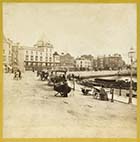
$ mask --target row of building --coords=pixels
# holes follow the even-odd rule
[[[59,68],[70,70],[107,70],[112,69],[114,70],[121,69],[125,64],[120,54],[116,54],[107,56],[97,57],[96,58],[91,55],[83,55],[80,57],[75,58],[68,53],[65,54],[63,53],[60,54],[55,51],[53,45],[49,42],[39,41],[32,47],[21,46],[19,43],[15,43],[11,40],[4,37],[3,42],[3,60],[4,67],[7,71],[12,68],[17,67],[19,67],[22,71],[27,70],[37,69],[42,68],[61,69]]]

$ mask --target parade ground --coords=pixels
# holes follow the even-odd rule
[[[28,72],[23,73],[23,78],[20,80],[13,80],[13,74],[8,73],[4,75],[3,95],[4,101],[3,100],[4,108],[4,123],[3,134],[5,138],[51,138],[49,137],[58,138],[69,138],[73,137],[84,138],[84,137],[88,138],[126,138],[135,138],[137,134],[136,133],[136,105],[123,103],[116,101],[113,102],[109,101],[101,101],[93,98],[93,96],[84,96],[80,91],[76,90],[71,92],[67,98],[62,97],[58,96],[53,96],[57,93],[53,89],[53,87],[47,85],[47,81],[41,81],[38,77],[37,79],[36,73],[28,71]]]

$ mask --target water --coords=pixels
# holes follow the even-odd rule
[[[126,80],[130,81],[130,76],[112,76],[108,77],[99,77],[97,78],[106,79],[119,80]],[[135,76],[131,79],[135,82],[137,82],[137,77]]]

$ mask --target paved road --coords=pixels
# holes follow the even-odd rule
[[[36,75],[32,72],[25,72],[22,80],[12,80],[13,76],[10,74],[5,74],[4,77],[4,137],[14,137],[18,138],[20,137],[25,138],[30,137],[35,137],[39,138],[46,137],[112,137],[136,137],[136,107],[133,105],[131,105],[115,102],[114,103],[101,101],[93,99],[93,97],[89,96],[82,96],[80,91],[71,92],[68,98],[54,97],[55,92],[54,92],[52,87],[47,86],[47,82],[43,82],[36,78]]]

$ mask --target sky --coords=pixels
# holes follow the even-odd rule
[[[38,40],[42,40],[49,41],[53,44],[55,51],[67,53],[68,52],[72,55],[76,57],[85,54],[90,54],[94,56],[99,56],[117,53],[120,53],[125,61],[129,63],[128,54],[131,47],[136,48],[136,4],[107,4],[69,3],[3,3],[3,32],[6,37],[11,39],[15,42],[20,42],[21,45],[28,46],[32,47]]]

